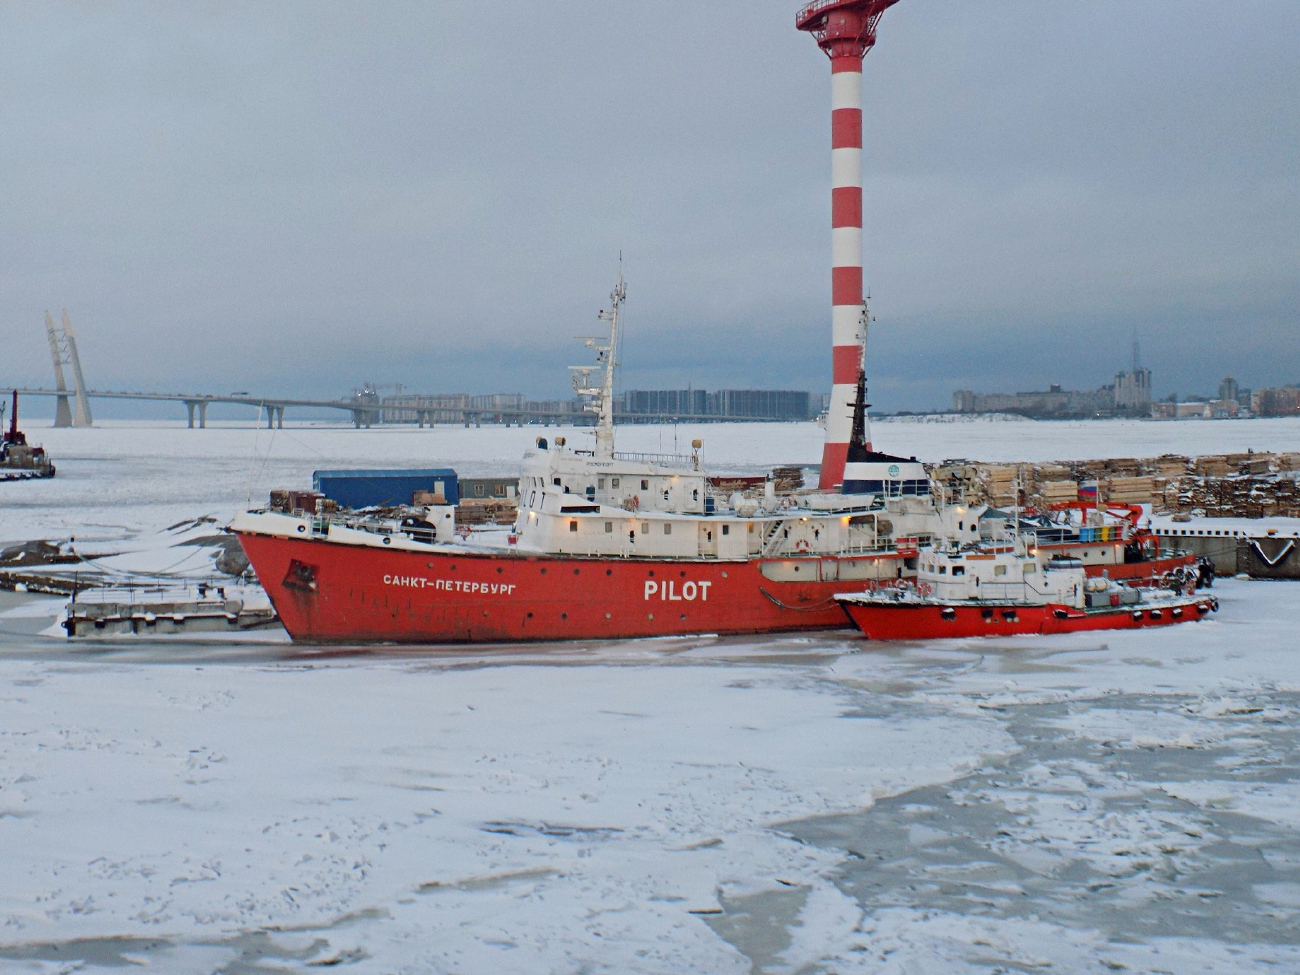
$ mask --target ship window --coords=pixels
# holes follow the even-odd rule
[[[955,577],[960,576],[964,576],[965,570],[965,566],[954,566],[952,570],[952,575]]]
[[[640,530],[643,535],[649,533],[648,522],[642,522]]]
[[[1037,569],[1036,563],[1027,563],[1023,570],[1025,575],[1031,574],[1035,574]]]
[[[598,489],[604,490],[606,486],[605,479],[600,477],[598,480]]]
[[[613,521],[606,521],[604,524],[604,529],[606,533],[613,533]]]
[[[664,523],[664,535],[671,535],[672,531],[672,527],[671,523]]]
[[[553,485],[558,486],[562,485],[561,484],[561,478],[557,477],[553,479]]]
[[[947,573],[947,565],[940,565],[938,569],[938,573],[942,575]]]
[[[576,533],[578,530],[578,520],[570,520],[569,525],[569,531]]]
[[[649,490],[649,483],[648,479],[641,479],[641,490]]]
[[[730,526],[725,523],[722,527],[722,535],[726,536],[729,535]]]
[[[964,522],[960,521],[959,522],[959,530],[964,530]]]
[[[1006,565],[996,565],[994,568],[994,576],[1002,576],[1006,575]]]
[[[699,501],[699,493],[698,488],[692,491],[694,501]]]
[[[620,478],[613,478],[611,481],[611,486],[614,488],[618,488],[620,485]]]

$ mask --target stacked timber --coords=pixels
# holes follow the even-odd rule
[[[1144,472],[1147,464],[1135,458],[1111,458],[1104,461],[1104,470],[1106,479],[1125,479],[1137,477]]]
[[[1100,494],[1105,501],[1121,504],[1151,504],[1155,496],[1155,478],[1149,475],[1136,476],[1112,477],[1099,483]]]
[[[797,466],[781,466],[773,469],[771,474],[775,491],[779,494],[793,493],[803,487],[804,481],[802,468]]]
[[[972,505],[985,503],[987,495],[982,474],[982,465],[964,460],[948,460],[930,470],[931,479],[937,491],[941,493],[950,501]]]
[[[1178,478],[1187,473],[1190,460],[1186,456],[1167,454],[1154,459],[1152,473],[1158,478]]]
[[[1228,463],[1227,458],[1221,455],[1209,455],[1195,458],[1192,463],[1192,473],[1204,477],[1223,477],[1236,472],[1234,467]]]
[[[995,507],[1014,505],[1018,503],[1017,484],[1019,470],[1018,466],[989,466],[984,469],[984,478],[985,496],[987,503]]]
[[[1072,480],[1055,480],[1037,481],[1034,497],[1038,500],[1038,505],[1048,507],[1078,500],[1078,484]]]
[[[1162,508],[1167,511],[1197,513],[1210,517],[1241,517],[1245,518],[1282,517],[1300,517],[1300,491],[1294,471],[1256,475],[1236,474],[1220,477],[1187,476],[1170,482],[1165,489]]]
[[[1016,483],[1020,484],[1022,500],[1039,507],[1050,507],[1076,500],[1079,482],[1096,482],[1102,502],[1151,505],[1156,512],[1197,513],[1212,517],[1300,517],[1300,453],[1247,452],[1196,457],[1168,454],[1153,458],[1122,458],[1021,465],[989,464],[965,460],[951,460],[931,468],[931,479],[949,500],[1004,506],[1016,504]]]
[[[462,499],[456,509],[456,521],[458,525],[483,525],[488,524],[507,525],[514,524],[518,511],[516,503],[509,499],[487,498],[489,499]]]

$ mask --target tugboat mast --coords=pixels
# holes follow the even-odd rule
[[[863,300],[860,322],[860,329],[862,337],[862,354],[859,366],[854,400],[852,404],[852,424],[850,436],[848,462],[863,461],[872,450],[869,428],[869,420],[867,412],[871,404],[867,402],[866,375],[866,356],[869,325],[871,320],[869,309],[869,296]]]

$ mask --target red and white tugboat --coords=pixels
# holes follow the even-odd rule
[[[574,449],[563,437],[541,438],[526,453],[518,485],[519,511],[513,527],[457,534],[454,506],[427,506],[387,520],[358,513],[317,514],[258,511],[241,514],[231,525],[291,637],[304,641],[442,643],[641,637],[703,633],[737,634],[836,628],[850,625],[834,594],[913,574],[918,545],[928,542],[941,523],[923,464],[867,449],[865,405],[858,396],[853,449],[843,480],[854,493],[812,493],[778,496],[770,481],[762,499],[716,493],[705,470],[699,441],[688,457],[615,451],[613,416],[614,353],[625,292],[621,278],[601,319],[609,325],[608,340],[586,340],[597,355],[597,365],[575,367],[575,388],[598,418],[592,449]]]
[[[1215,598],[1195,595],[1190,591],[1141,590],[1120,585],[1105,577],[1089,577],[1080,559],[1048,554],[1032,546],[1021,533],[1013,533],[1000,543],[945,540],[920,552],[917,580],[867,593],[841,593],[836,598],[865,637],[877,640],[905,640],[1064,633],[1087,630],[1149,628],[1199,619],[1219,608]]]

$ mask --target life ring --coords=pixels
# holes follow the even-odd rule
[[[901,591],[906,591],[909,587],[909,581],[900,577],[895,583],[895,588]]]
[[[808,553],[811,547],[809,541],[806,539],[801,539],[796,542],[795,548],[798,553]]]
[[[932,586],[926,582],[918,582],[916,586],[917,593],[922,596],[929,596],[932,591]]]

